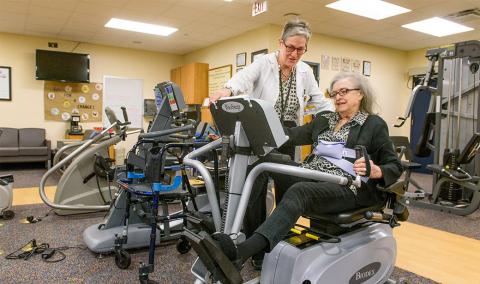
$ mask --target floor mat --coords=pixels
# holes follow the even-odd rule
[[[128,270],[122,270],[116,267],[113,255],[109,255],[99,259],[97,255],[87,250],[77,249],[70,249],[65,251],[66,259],[57,263],[44,263],[39,255],[26,261],[22,260],[7,260],[0,256],[0,283],[133,283],[138,281],[138,269],[140,261],[147,262],[148,258],[148,249],[143,249],[132,251],[132,264]],[[88,226],[101,222],[105,213],[71,216],[59,216],[52,214],[36,224],[21,224],[19,220],[29,215],[38,216],[44,216],[50,208],[43,204],[16,206],[12,209],[17,213],[14,219],[0,222],[4,224],[0,228],[0,249],[8,254],[33,239],[42,243],[49,243],[51,247],[83,245],[82,232]],[[191,266],[196,258],[193,250],[183,256],[176,251],[175,245],[157,247],[155,258],[155,271],[150,278],[162,283],[193,283],[194,278],[190,271]],[[436,283],[432,281],[400,269],[396,268],[393,275],[394,279],[403,279],[410,283]],[[242,277],[247,280],[258,276],[258,272],[254,271],[248,261],[242,271]]]

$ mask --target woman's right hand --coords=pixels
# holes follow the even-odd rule
[[[232,94],[230,89],[225,89],[227,88],[215,91],[209,98],[210,102],[211,103],[215,102],[219,99],[223,97],[228,97]]]

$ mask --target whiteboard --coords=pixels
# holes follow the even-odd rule
[[[123,115],[121,109],[122,106],[126,107],[129,120],[131,123],[130,128],[143,128],[143,79],[134,79],[108,76],[104,76],[104,92],[103,101],[104,107],[110,107],[115,113],[118,119],[123,122]],[[108,126],[109,122],[105,115],[103,122],[104,126]]]

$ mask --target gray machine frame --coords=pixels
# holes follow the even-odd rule
[[[61,215],[66,215],[98,211],[105,211],[109,209],[111,205],[105,205],[101,197],[97,184],[91,180],[85,184],[82,176],[87,176],[93,169],[92,160],[95,154],[102,153],[110,146],[119,143],[126,135],[126,127],[127,121],[123,123],[119,121],[113,111],[108,106],[105,110],[111,124],[99,134],[84,142],[76,149],[48,170],[42,177],[39,187],[39,193],[41,198],[45,204],[55,209],[55,213]],[[58,184],[55,194],[54,201],[50,201],[45,192],[45,184],[49,177],[63,168],[68,163],[70,163],[63,173]],[[110,188],[107,186],[101,186],[101,191],[104,196],[110,197]],[[115,130],[114,136],[108,136],[111,129]],[[72,147],[68,145],[64,147]],[[139,131],[133,131],[132,133]]]
[[[376,223],[339,237],[343,240],[338,244],[321,243],[302,249],[282,241],[265,258],[260,278],[252,279],[247,283],[305,283],[308,279],[309,283],[387,283],[394,268],[396,253],[396,243],[392,233],[392,228],[387,224]],[[343,184],[347,184],[352,181],[346,178],[292,166],[269,163],[262,163],[254,168],[246,178],[247,165],[259,155],[267,154],[273,147],[278,147],[288,140],[271,104],[265,101],[243,97],[223,98],[211,107],[212,114],[223,136],[232,134],[230,140],[232,149],[250,147],[254,153],[248,154],[236,152],[229,162],[229,170],[227,209],[221,220],[219,208],[211,206],[216,229],[230,235],[235,242],[239,243],[245,240],[244,234],[240,231],[253,183],[260,173],[268,171]],[[197,169],[204,178],[209,200],[212,205],[218,204],[215,194],[215,189],[210,174],[203,164],[194,159],[215,147],[219,147],[222,143],[219,139],[187,155],[183,162]],[[196,278],[195,283],[208,283],[210,275],[198,257],[192,267],[192,272]],[[360,280],[354,278],[357,274],[362,276]],[[367,278],[364,273],[370,273]]]
[[[415,97],[421,89],[428,88],[432,93],[429,108],[429,113],[435,113],[435,121],[433,131],[429,132],[426,147],[434,152],[434,165],[440,165],[444,163],[442,154],[446,148],[463,149],[469,141],[469,136],[459,134],[473,128],[475,133],[480,133],[480,125],[477,120],[480,115],[480,98],[477,94],[479,87],[480,78],[478,69],[473,75],[478,77],[478,81],[473,80],[474,85],[469,80],[472,76],[468,66],[473,63],[480,64],[480,41],[468,41],[454,44],[444,48],[433,49],[427,51],[428,66],[426,75],[422,84],[414,88],[404,116],[398,118],[403,122],[395,127],[401,127],[404,121],[409,117]],[[464,216],[475,212],[480,206],[480,158],[477,154],[472,162],[459,169],[467,168],[466,173],[472,177],[468,180],[460,180],[443,175],[442,167],[428,167],[433,170],[431,194],[421,190],[406,195],[410,203],[419,207],[437,210]],[[452,183],[462,187],[463,194],[470,193],[469,202],[460,205],[443,201],[439,197],[443,187]],[[428,86],[433,74],[434,66],[438,61],[438,79],[436,88]],[[443,109],[446,104],[448,109]],[[476,106],[472,103],[476,101]]]
[[[0,217],[6,220],[12,219],[15,215],[15,213],[11,210],[12,206],[13,196],[13,186],[14,178],[12,174],[9,174],[5,175],[1,175],[0,178]]]

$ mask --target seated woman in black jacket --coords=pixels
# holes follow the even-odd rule
[[[250,235],[246,241],[235,246],[228,236],[218,233],[212,236],[229,259],[239,268],[250,257],[258,253],[270,251],[277,243],[281,241],[293,226],[301,215],[312,213],[317,214],[336,213],[376,204],[385,199],[384,194],[376,189],[377,184],[387,186],[395,182],[400,176],[402,172],[402,167],[390,140],[387,125],[383,119],[372,113],[373,94],[366,78],[356,73],[339,73],[332,81],[330,85],[330,96],[334,101],[336,112],[320,112],[311,123],[286,130],[290,139],[287,143],[294,145],[312,145],[316,148],[321,144],[343,142],[346,148],[353,148],[357,145],[364,145],[370,157],[370,174],[359,189],[353,186],[344,186],[327,182],[307,180],[303,178],[278,174],[269,174],[280,187],[275,189],[277,194],[283,194],[282,199],[270,216],[262,223],[262,216],[249,214],[248,208],[246,214],[246,223],[260,222],[259,227]],[[352,171],[348,172],[321,155],[313,154],[298,166],[340,176],[365,175],[366,171],[366,166],[364,158],[353,161]],[[263,191],[267,189],[253,187],[249,207],[251,208],[265,202],[261,194],[254,194],[256,190]]]

